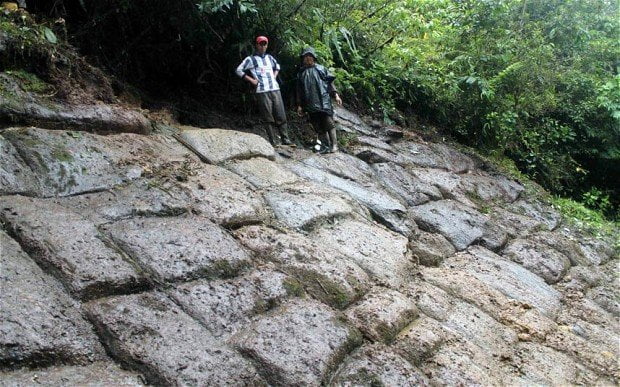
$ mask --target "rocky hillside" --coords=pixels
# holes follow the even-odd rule
[[[616,277],[619,256],[609,243],[579,234],[563,223],[559,213],[529,193],[517,182],[490,170],[484,162],[444,144],[430,143],[392,128],[369,125],[343,109],[336,114],[341,127],[357,137],[346,152],[320,156],[300,148],[274,148],[258,135],[229,130],[182,127],[150,135],[126,133],[103,136],[85,132],[13,126],[0,130],[0,289],[0,385],[143,385],[441,385],[470,384],[494,385],[569,384],[607,385],[618,383],[620,291]],[[99,115],[97,127],[105,127],[106,118]]]

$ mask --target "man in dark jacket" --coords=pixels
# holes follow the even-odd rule
[[[333,84],[335,77],[323,66],[316,63],[316,53],[312,47],[308,47],[302,51],[301,56],[302,62],[302,66],[297,75],[297,100],[298,112],[301,116],[304,111],[308,114],[310,122],[317,133],[323,138],[327,137],[329,146],[329,152],[336,152],[338,149],[336,131],[333,119],[333,108],[331,98],[335,98],[337,104],[342,106],[342,101]]]

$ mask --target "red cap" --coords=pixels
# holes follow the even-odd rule
[[[264,36],[258,36],[256,39],[256,43],[259,44],[262,42],[267,42],[268,44],[268,38]]]

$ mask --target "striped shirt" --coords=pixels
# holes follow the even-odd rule
[[[241,64],[236,68],[236,74],[242,78],[248,70],[254,78],[258,80],[258,85],[255,92],[260,93],[279,90],[279,85],[274,75],[275,71],[280,71],[280,66],[272,55],[266,54],[262,56],[255,54],[245,58]]]

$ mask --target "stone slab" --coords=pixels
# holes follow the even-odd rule
[[[204,165],[197,169],[189,176],[187,181],[178,184],[185,188],[193,201],[193,210],[218,223],[228,227],[234,227],[261,222],[266,219],[268,214],[264,200],[254,187],[237,175],[221,167],[209,165]]]
[[[507,207],[510,211],[530,217],[544,225],[549,230],[554,230],[562,223],[562,216],[554,209],[550,205],[538,200],[521,198]]]
[[[109,189],[116,185],[135,179],[167,164],[178,164],[184,161],[197,159],[177,142],[165,136],[144,136],[129,134],[102,136],[81,132],[56,131],[33,128],[12,128],[3,131],[3,137],[11,143],[37,178],[40,189],[37,195],[45,197],[74,195],[82,193]]]
[[[426,203],[431,200],[438,200],[442,199],[442,195],[438,188],[421,180],[408,172],[405,168],[393,163],[378,163],[373,165],[373,168],[376,172],[383,185],[391,191],[398,195],[410,206],[414,206]]]
[[[466,253],[457,255],[445,260],[442,266],[453,271],[460,270],[471,274],[479,280],[510,298],[526,303],[538,309],[545,315],[552,318],[557,315],[561,307],[561,294],[546,283],[539,277],[520,266],[501,257],[482,247],[471,247]]]
[[[367,272],[369,276],[380,284],[396,288],[404,282],[411,275],[413,263],[407,248],[407,238],[387,230],[377,225],[357,220],[345,220],[334,225],[324,227],[316,231],[312,238],[318,243],[323,244],[345,256],[349,257]]]
[[[303,164],[323,171],[334,175],[344,179],[355,181],[361,183],[372,181],[374,177],[374,173],[370,166],[360,159],[343,152],[338,152],[333,154],[321,155],[314,155],[306,158],[301,161]]]
[[[439,232],[449,240],[457,250],[463,250],[483,237],[485,233],[485,226],[488,221],[488,217],[471,208],[453,200],[442,200],[424,204],[413,208],[412,212],[414,220],[422,230],[430,232]]]
[[[444,328],[453,335],[460,337],[482,348],[489,354],[496,358],[510,358],[513,351],[513,347],[517,342],[517,333],[509,328],[503,325],[481,310],[465,302],[458,302],[451,311],[448,317],[443,323]]]
[[[15,194],[34,195],[40,191],[36,177],[28,166],[20,156],[14,146],[0,135],[0,195]]]
[[[569,356],[537,343],[529,343],[520,343],[517,347],[515,358],[520,375],[507,383],[518,386],[547,385],[592,385],[595,380],[592,371],[588,370]]]
[[[450,242],[443,236],[441,234],[431,233],[420,231],[415,237],[410,238],[409,247],[415,259],[417,259],[419,263],[425,266],[437,266],[446,258],[454,254],[456,250]]]
[[[350,351],[361,343],[361,335],[353,328],[342,322],[336,313],[324,305],[314,301],[297,300],[286,304],[257,320],[254,324],[238,334],[233,341],[236,347],[258,364],[260,369],[271,385],[317,385],[326,383],[341,361]]]
[[[167,282],[184,281],[204,277],[230,277],[251,264],[251,257],[236,240],[217,225],[205,218],[196,216],[185,217],[171,217],[137,218],[121,221],[102,227],[103,231],[108,233],[115,242],[137,262],[158,280]]]
[[[503,251],[502,255],[521,265],[544,279],[547,283],[552,284],[556,283],[561,280],[568,271],[571,265],[570,260],[563,254],[555,249],[548,246],[547,244],[528,239],[517,239],[510,242]]]
[[[211,281],[201,280],[180,285],[171,292],[172,297],[189,313],[203,323],[216,338],[228,338],[248,323],[253,316],[267,311],[277,306],[290,297],[300,296],[304,294],[302,286],[296,279],[271,269],[262,269],[236,279]]]
[[[233,350],[217,342],[203,326],[182,311],[171,301],[160,293],[143,293],[133,295],[112,297],[89,302],[85,307],[88,315],[103,339],[110,354],[124,365],[143,374],[149,383],[160,385],[260,385],[265,384],[250,362],[246,360]]]
[[[299,280],[306,291],[317,299],[339,309],[344,308],[361,297],[370,287],[371,281],[365,271],[341,253],[298,233],[278,231],[272,228],[261,226],[248,226],[235,231],[235,236],[247,247],[255,252],[257,256],[274,263],[284,271]]]
[[[336,217],[343,217],[352,213],[354,209],[345,196],[339,191],[324,188],[316,184],[305,183],[282,187],[277,190],[269,190],[264,193],[264,197],[266,201],[271,207],[276,218],[282,223],[288,227],[298,229],[309,229],[320,223]]]
[[[132,261],[113,247],[98,230],[93,223],[76,213],[45,199],[35,199],[19,196],[0,197],[0,217],[14,234],[28,253],[43,267],[49,270],[62,281],[66,288],[78,298],[85,299],[144,289],[147,285],[145,279]]]
[[[74,386],[121,386],[132,387],[145,386],[142,376],[133,372],[123,370],[116,364],[109,362],[96,362],[91,364],[82,366],[56,366],[37,370],[23,369],[8,373],[0,374],[0,386],[5,387],[28,387],[36,385],[51,386],[61,386],[65,387]]]
[[[157,179],[139,179],[102,192],[90,193],[63,198],[57,198],[54,202],[81,214],[98,225],[137,216],[166,216],[177,215],[188,212],[191,205],[189,197],[177,184]]]
[[[383,345],[365,345],[350,356],[343,364],[335,377],[332,381],[332,385],[343,386],[427,386],[430,385],[426,377],[421,371],[401,357],[389,348]]]
[[[299,181],[299,177],[276,162],[260,157],[256,157],[245,160],[236,160],[225,164],[225,167],[236,173],[255,187],[262,189],[272,187],[295,183]]]
[[[430,356],[447,340],[453,337],[442,324],[432,318],[422,315],[405,328],[401,332],[396,338],[392,346],[396,352],[413,364],[417,366]]]
[[[254,134],[236,131],[215,128],[203,129],[188,127],[181,127],[183,129],[179,135],[183,142],[189,146],[205,160],[212,164],[218,164],[228,160],[237,159],[248,159],[254,157],[263,157],[274,160],[275,156],[275,149],[263,138]]]
[[[69,298],[60,284],[43,272],[26,254],[17,243],[1,230],[0,233],[0,328],[0,369],[63,363],[78,364],[103,358],[103,350],[91,327],[81,316],[78,304]]]
[[[345,313],[351,323],[357,327],[364,335],[367,338],[374,342],[379,342],[390,343],[399,332],[418,316],[418,312],[415,303],[402,294],[396,291],[379,287],[375,287],[368,293],[355,305],[347,309]]]
[[[292,171],[302,177],[313,181],[320,184],[326,185],[346,193],[366,207],[372,212],[375,217],[392,230],[407,235],[416,229],[415,224],[408,223],[406,219],[406,209],[400,202],[372,183],[368,183],[363,185],[353,181],[345,179],[312,167],[297,163],[290,166]]]

